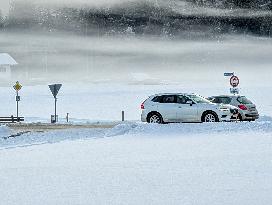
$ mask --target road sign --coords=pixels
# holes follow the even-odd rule
[[[234,94],[239,94],[239,89],[237,88],[230,88],[230,93],[236,95]]]
[[[62,86],[62,84],[51,84],[53,85],[49,85],[49,87],[54,97],[55,99],[59,91]]]
[[[55,99],[55,111],[54,118],[53,120],[51,115],[51,123],[56,123],[58,121],[57,114],[57,95],[59,91],[62,86],[62,84],[51,84],[53,85],[49,85],[49,87]]]
[[[22,86],[18,81],[17,81],[13,87],[15,89],[16,93],[16,115],[18,120],[19,112],[19,100],[20,102],[19,90],[21,90]]]
[[[228,73],[224,73],[224,76],[233,76],[234,74],[234,72],[230,73],[226,72]]]
[[[17,92],[20,90],[21,90],[22,86],[18,81],[17,81],[13,87]]]
[[[235,88],[236,87],[239,85],[239,78],[236,76],[232,76],[230,79],[230,85]]]

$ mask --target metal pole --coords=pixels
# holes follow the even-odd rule
[[[55,120],[55,124],[57,121],[56,117],[57,115],[57,98],[55,96],[55,118],[54,116]]]
[[[122,121],[125,121],[125,113],[126,112],[122,111]]]
[[[67,113],[66,118],[67,124],[69,121],[69,113]]]
[[[19,107],[18,104],[19,106],[18,95],[19,97],[18,92],[17,90],[16,92],[16,106],[17,110],[16,108],[17,112],[17,116],[16,114],[17,118],[17,121],[19,121],[18,116],[19,118],[19,109],[18,111]]]

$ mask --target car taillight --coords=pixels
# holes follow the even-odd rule
[[[247,107],[244,105],[242,104],[237,106],[242,110],[247,110]]]
[[[144,107],[144,103],[141,104],[141,109],[142,109],[146,108]]]

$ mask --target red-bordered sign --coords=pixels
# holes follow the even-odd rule
[[[236,76],[232,76],[230,79],[230,85],[233,87],[237,87],[239,84],[239,78]]]

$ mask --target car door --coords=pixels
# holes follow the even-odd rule
[[[198,113],[198,105],[194,103],[187,103],[193,100],[184,95],[177,95],[177,102],[178,106],[177,113],[177,120],[181,122],[195,122],[199,120]]]
[[[177,122],[177,112],[178,106],[176,102],[176,95],[163,95],[161,99],[160,103],[158,103],[158,111],[162,116],[164,121],[167,122]]]

